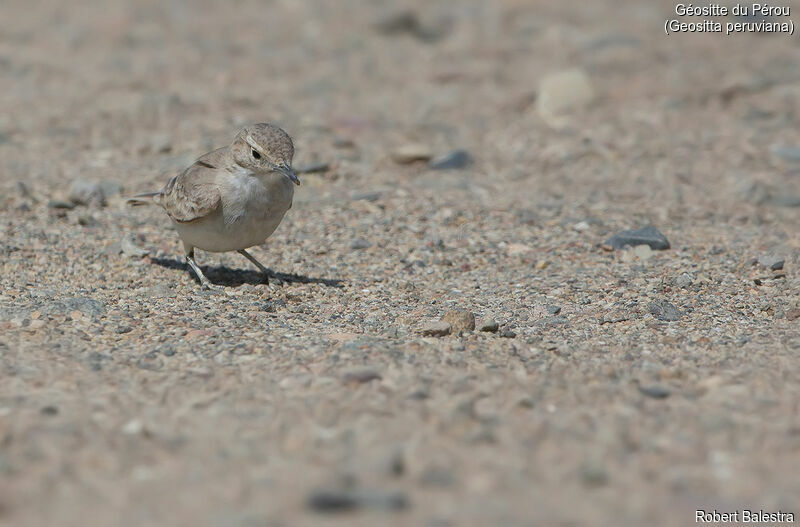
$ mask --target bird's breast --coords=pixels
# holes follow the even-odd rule
[[[293,184],[281,174],[273,173],[254,175],[250,173],[232,174],[225,186],[222,198],[223,206],[223,213],[226,223],[271,223],[275,220],[279,221],[291,205],[293,196]]]

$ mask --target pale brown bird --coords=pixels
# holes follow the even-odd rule
[[[245,249],[263,243],[275,230],[292,205],[294,186],[301,184],[291,167],[294,150],[292,139],[284,130],[272,124],[259,123],[242,128],[229,146],[214,150],[202,156],[184,171],[173,177],[161,191],[139,194],[129,199],[128,204],[139,205],[154,203],[161,206],[172,220],[184,245],[186,260],[205,288],[214,288],[196,264],[194,254],[195,248],[211,252],[237,251],[249,260],[267,277],[268,270]]]

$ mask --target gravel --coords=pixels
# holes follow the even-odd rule
[[[395,12],[390,2],[238,2],[235,9],[215,2],[107,2],[50,10],[11,0],[0,18],[0,128],[9,140],[0,144],[0,525],[315,525],[328,518],[343,525],[688,525],[697,507],[729,511],[746,503],[791,510],[800,495],[797,402],[800,398],[799,207],[782,205],[800,195],[797,164],[772,153],[772,145],[800,145],[797,41],[780,35],[658,35],[654,28],[672,6],[659,2],[484,2],[404,2],[417,21],[411,29],[382,32],[373,23]],[[277,122],[293,135],[297,168],[325,161],[329,170],[304,174],[285,219],[266,243],[250,251],[272,271],[270,284],[238,253],[196,253],[199,265],[221,291],[204,292],[186,267],[174,227],[158,207],[127,208],[126,196],[159,188],[202,153],[228,143],[238,126],[259,121]],[[538,112],[543,79],[572,67],[584,72],[592,98],[545,117]],[[99,183],[107,205],[75,205],[66,199],[75,180]],[[615,251],[601,244],[617,232],[649,225],[668,235],[671,251],[661,235],[638,236]],[[457,149],[469,152],[473,163],[460,169],[430,170],[430,160]],[[440,319],[449,311],[470,311],[477,319],[474,330],[455,331]],[[421,144],[407,164],[392,160],[395,147]],[[785,260],[778,271],[757,262],[769,254]],[[402,471],[390,468],[401,451]],[[419,37],[433,29],[438,41]]]

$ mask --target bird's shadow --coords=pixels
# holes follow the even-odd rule
[[[263,273],[254,270],[234,269],[224,266],[201,266],[199,266],[207,278],[215,285],[234,287],[240,286],[245,284],[260,285],[265,283]],[[277,273],[269,270],[269,281],[279,280],[285,284],[300,283],[314,283],[337,288],[343,287],[344,281],[340,279],[313,277],[291,273]],[[151,257],[150,262],[168,269],[179,270],[190,273],[193,278],[198,279],[185,261],[177,259]]]

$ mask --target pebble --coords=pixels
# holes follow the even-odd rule
[[[478,326],[478,330],[482,332],[497,332],[499,328],[499,323],[495,320],[490,318],[482,320]]]
[[[429,168],[433,170],[451,170],[462,169],[470,165],[473,161],[471,155],[465,150],[459,149],[435,158],[430,161]]]
[[[545,308],[548,313],[552,315],[558,315],[561,311],[561,307],[559,306],[551,305],[547,305]]]
[[[772,270],[780,270],[784,268],[785,259],[779,255],[773,254],[766,254],[758,258],[758,263],[762,266]]]
[[[671,390],[665,386],[654,384],[655,385],[638,386],[639,391],[643,394],[649,397],[657,399],[665,399],[671,395]]]
[[[580,472],[582,481],[586,486],[593,487],[599,487],[608,483],[609,479],[609,474],[602,465],[596,462],[587,462],[582,465]]]
[[[368,248],[372,246],[372,243],[362,238],[354,239],[350,245],[350,249],[355,250],[360,250]]]
[[[449,335],[451,331],[451,325],[447,322],[441,320],[439,321],[435,321],[429,322],[421,327],[420,331],[423,336],[429,336],[440,337]]]
[[[452,310],[445,313],[441,320],[449,324],[452,332],[456,334],[467,331],[473,331],[475,328],[475,318],[473,313],[467,310]]]
[[[360,369],[354,370],[345,373],[342,378],[343,383],[347,385],[357,385],[369,382],[375,380],[381,380],[382,378],[381,374],[376,370],[371,368],[364,368]]]
[[[504,328],[501,332],[500,330],[499,336],[505,338],[514,338],[517,336],[515,332],[507,328]]]
[[[686,288],[690,286],[694,283],[694,279],[693,275],[684,272],[678,277],[673,280],[673,285],[680,288]]]
[[[307,507],[314,512],[329,513],[344,512],[363,509],[397,511],[409,508],[408,496],[402,492],[389,492],[374,490],[360,490],[345,489],[341,490],[315,490],[308,496]]]
[[[312,173],[325,172],[329,170],[330,166],[327,162],[317,162],[316,163],[312,163],[295,167],[294,166],[294,170],[296,174],[307,174]]]
[[[800,162],[800,147],[796,146],[782,145],[774,145],[771,149],[773,155],[786,161],[793,162]]]
[[[653,252],[649,245],[644,244],[635,246],[633,252],[635,256],[642,260],[648,260],[653,256]]]
[[[75,205],[97,205],[102,207],[106,205],[106,197],[100,183],[81,179],[77,179],[71,184],[68,195],[68,200]]]
[[[584,106],[591,102],[595,96],[589,76],[582,69],[570,69],[551,74],[543,78],[539,86],[539,91],[536,104],[538,112],[543,118],[551,117],[566,111]]]
[[[144,370],[155,371],[160,371],[164,366],[164,362],[162,358],[159,353],[155,351],[151,351],[143,355],[138,359],[136,363],[137,367]]]
[[[147,249],[142,248],[135,245],[132,235],[128,234],[121,239],[120,245],[122,252],[126,255],[133,258],[141,258],[145,256],[151,252]]]
[[[431,159],[433,155],[430,149],[426,145],[420,144],[406,144],[397,148],[391,152],[391,156],[392,160],[399,164],[408,164],[420,161],[427,161]]]
[[[351,195],[351,200],[358,201],[362,200],[372,202],[376,201],[382,197],[382,192],[378,191],[372,191],[374,192],[355,193]]]
[[[40,411],[43,415],[52,416],[58,415],[59,411],[58,407],[52,405],[48,405],[41,408]]]
[[[618,250],[628,246],[648,245],[652,250],[665,250],[670,248],[670,244],[665,235],[653,226],[648,226],[640,229],[623,231],[612,236],[604,243]]]
[[[682,313],[679,309],[672,304],[664,300],[652,301],[648,306],[649,311],[658,319],[664,321],[677,321],[681,319]]]
[[[414,10],[406,9],[398,11],[391,12],[380,18],[374,25],[379,33],[389,36],[401,35],[406,34],[424,42],[434,42],[444,37],[447,33],[449,29],[447,25],[441,24],[434,26],[429,26],[422,23]]]
[[[61,200],[50,200],[48,203],[48,208],[53,209],[65,209],[69,210],[73,209],[77,206],[73,203]]]

